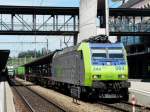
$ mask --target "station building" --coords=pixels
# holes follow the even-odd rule
[[[122,37],[118,40],[124,44],[127,50],[128,55],[129,73],[129,77],[132,78],[144,78],[142,79],[149,78],[150,80],[150,37],[148,36],[126,36]],[[122,8],[150,8],[150,1],[148,0],[128,0],[125,4],[120,7]],[[141,29],[144,30],[150,31],[150,18],[148,17],[145,18],[143,22],[144,24],[142,26],[146,28]]]

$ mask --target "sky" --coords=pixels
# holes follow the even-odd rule
[[[71,6],[69,7],[79,6],[80,0],[1,0],[0,3],[0,5],[20,5],[35,6]],[[119,6],[120,2],[113,3],[111,0],[109,0],[110,6],[111,7],[115,7]]]
[[[22,5],[29,6],[56,6],[73,7],[79,7],[80,0],[0,0],[0,5],[11,5],[24,6]],[[61,47],[60,40],[61,41],[65,40],[63,38],[59,36],[60,37],[47,36],[0,36],[0,42],[24,42],[22,41],[29,42],[35,42],[35,37],[36,37],[36,41],[41,42],[46,42],[46,39],[48,39],[49,45],[49,50],[53,50],[52,51],[56,49],[60,49],[62,47],[66,47],[65,46],[63,43]],[[10,56],[12,57],[17,56],[19,52],[23,51],[32,50],[41,50],[42,48],[46,48],[46,43],[38,44],[9,44],[11,43],[7,44],[6,43],[4,44],[0,43],[0,49],[10,49],[11,51],[11,52]],[[110,0],[110,7],[116,7],[120,5],[120,3],[119,2],[115,3],[112,3]],[[72,40],[71,40],[69,45],[72,45]],[[71,37],[67,37],[65,38],[69,38]]]

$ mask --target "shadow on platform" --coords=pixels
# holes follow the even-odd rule
[[[150,78],[146,79],[142,79],[141,82],[149,82],[150,84]]]

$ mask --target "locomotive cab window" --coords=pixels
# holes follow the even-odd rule
[[[98,59],[107,58],[107,56],[106,49],[93,49],[91,50],[92,56],[93,59]]]
[[[108,49],[109,58],[124,58],[124,54],[122,49]]]

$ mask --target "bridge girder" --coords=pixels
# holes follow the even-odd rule
[[[29,6],[2,6],[1,4],[0,9],[0,35],[55,35],[70,36],[74,36],[74,38],[77,38],[79,21],[79,8],[77,7],[49,7]],[[123,17],[127,17],[125,18],[131,17],[132,19],[140,17],[142,18],[146,17],[150,17],[150,9],[141,9],[121,8],[110,8],[110,16],[111,20],[117,21],[114,19],[119,18],[121,22]],[[150,35],[150,34],[149,30],[143,32],[143,30],[135,31],[134,30],[130,32],[131,31],[117,30],[110,30],[110,35],[117,36],[122,36],[126,35],[130,36],[139,35]],[[46,15],[47,17],[45,20],[40,23],[38,23],[38,16],[41,16],[43,19]],[[98,17],[104,15],[104,11],[98,11]],[[132,23],[134,28],[135,25],[136,27],[136,24],[134,20]],[[29,22],[24,18],[28,18],[32,20]],[[111,24],[109,29],[115,29],[116,26],[113,26],[113,28],[111,28]],[[8,18],[3,18],[3,16],[7,16]],[[65,18],[62,20],[58,19],[60,18]],[[9,20],[11,21],[7,24],[9,18]],[[16,24],[15,21],[19,21]],[[51,24],[49,24],[50,22],[51,20]]]

